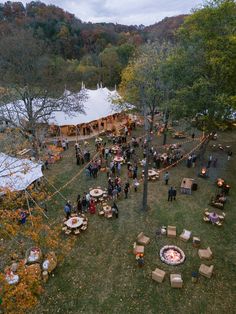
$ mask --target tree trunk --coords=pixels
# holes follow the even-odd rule
[[[202,144],[199,150],[199,160],[202,162],[204,158],[204,155],[206,151],[206,149],[211,139],[209,136]]]
[[[146,164],[144,168],[144,176],[143,193],[142,210],[145,211],[147,210],[148,204],[147,206],[148,200],[148,172],[149,168],[150,152],[150,135],[147,135],[146,137],[147,141],[146,150],[147,148],[146,159]]]
[[[143,194],[142,207],[142,211],[146,211],[147,210],[148,194],[148,172],[149,162],[150,144],[150,132],[148,124],[147,113],[147,109],[146,105],[143,100],[144,121],[144,127],[146,135],[146,164],[144,168],[144,177]]]
[[[152,130],[153,132],[154,119],[154,115],[152,115],[150,124],[149,121],[148,123],[146,108],[144,108],[145,127],[146,137],[146,164],[144,168],[144,177],[143,194],[142,209],[143,211],[147,211],[148,207],[148,175],[150,156],[150,152],[151,134]]]
[[[164,121],[164,125],[163,138],[163,145],[166,145],[167,141],[167,137],[168,123],[169,115],[167,109],[166,109]]]

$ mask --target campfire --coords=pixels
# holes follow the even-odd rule
[[[200,172],[199,176],[203,178],[207,178],[208,177],[207,168],[203,167]]]
[[[185,258],[185,254],[184,253],[179,247],[171,245],[172,246],[167,246],[169,245],[165,246],[160,250],[160,257],[163,262],[169,265],[178,265],[184,262]]]
[[[217,181],[217,185],[218,187],[222,187],[224,184],[224,180],[220,178],[218,178]]]

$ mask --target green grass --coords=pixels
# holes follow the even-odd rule
[[[141,187],[137,193],[132,192],[127,200],[121,199],[118,203],[120,211],[119,219],[108,220],[94,215],[89,215],[89,228],[85,233],[79,236],[71,252],[58,267],[55,272],[55,276],[50,278],[45,287],[45,291],[40,300],[40,305],[31,313],[169,313],[234,313],[236,304],[235,299],[236,288],[235,281],[236,247],[235,243],[236,199],[236,187],[235,176],[236,162],[234,149],[233,159],[228,162],[225,154],[221,152],[212,152],[218,159],[218,169],[210,169],[210,179],[205,180],[196,177],[201,165],[194,169],[188,169],[183,163],[170,170],[170,184],[179,188],[182,177],[192,177],[197,179],[199,189],[190,196],[178,193],[176,202],[171,203],[167,202],[167,187],[163,184],[163,180],[149,184],[149,201],[150,209],[147,213],[140,212],[142,193]],[[211,246],[214,256],[213,260],[209,264],[214,264],[214,275],[210,280],[201,276],[196,284],[191,283],[191,272],[197,270],[201,263],[196,250],[190,243],[184,243],[177,238],[172,240],[163,236],[159,241],[155,237],[155,232],[160,225],[176,225],[178,235],[185,228],[201,238],[201,247]],[[226,217],[225,224],[221,228],[202,222],[203,210],[207,205],[211,196],[216,192],[215,179],[218,175],[227,179],[232,188],[230,192],[229,200],[225,207]],[[45,175],[51,178],[57,187],[64,185],[67,181],[77,173],[80,167],[75,166],[74,151],[72,147],[64,159],[53,166]],[[83,174],[61,192],[74,202],[78,192],[82,193],[92,186],[106,186],[106,175],[101,173],[96,181],[88,179]],[[179,266],[169,266],[161,262],[158,256],[160,248],[166,244],[175,244],[182,248],[186,255],[186,262]],[[145,266],[141,269],[137,268],[134,256],[132,252],[132,246],[139,231],[143,231],[151,238],[151,242],[145,249]],[[63,216],[63,200],[57,195],[50,203],[50,208],[48,214],[51,222],[56,221],[60,222]],[[169,273],[181,273],[184,281],[183,289],[171,289],[169,281]],[[163,283],[159,284],[151,280],[151,272],[157,267],[166,271],[167,275]],[[236,132],[221,134],[218,142],[233,145],[236,140]],[[190,148],[193,144],[187,144],[186,149]],[[211,152],[210,147],[206,155]]]

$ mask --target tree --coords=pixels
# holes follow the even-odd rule
[[[201,9],[195,10],[193,14],[187,18],[179,31],[179,43],[174,52],[168,59],[165,65],[165,72],[175,93],[171,103],[172,111],[178,117],[194,118],[199,127],[203,125],[206,131],[212,131],[223,125],[232,112],[232,109],[236,107],[236,37],[236,5],[234,1],[230,0],[215,0],[207,2]]]
[[[67,92],[62,93],[64,83],[61,75],[62,69],[56,67],[42,42],[34,38],[31,32],[20,30],[19,32],[15,32],[1,38],[0,47],[0,82],[2,86],[6,87],[6,91],[2,96],[0,100],[0,116],[14,127],[19,128],[24,136],[30,139],[33,147],[37,153],[38,144],[37,131],[41,123],[47,123],[49,119],[55,111],[64,111],[72,114],[76,111],[83,112],[83,107],[82,102],[85,97],[84,91],[78,94],[74,94]]]
[[[99,55],[101,63],[102,80],[106,86],[113,86],[119,83],[121,70],[121,63],[120,63],[118,54],[116,50],[116,47],[112,46],[108,47]]]
[[[134,105],[136,110],[142,115],[144,116],[145,123],[144,123],[146,138],[146,149],[147,153],[146,158],[146,163],[144,171],[144,185],[142,209],[144,212],[147,208],[148,184],[148,172],[150,153],[151,132],[153,131],[155,114],[160,108],[165,99],[164,94],[165,87],[161,75],[161,67],[163,60],[165,60],[168,49],[168,46],[145,46],[140,52],[139,56],[130,63],[125,69],[122,74],[122,81],[120,86],[120,90],[124,100]]]

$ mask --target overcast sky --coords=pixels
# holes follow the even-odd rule
[[[83,21],[100,22],[110,22],[124,24],[128,25],[132,24],[141,25],[139,24],[149,25],[159,21],[166,17],[189,13],[191,9],[197,7],[204,2],[201,0],[132,0],[45,0],[44,3],[57,5],[67,11],[74,14]],[[22,1],[24,4],[31,1]]]

